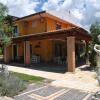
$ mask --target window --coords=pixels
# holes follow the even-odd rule
[[[32,21],[32,27],[33,29],[36,25],[36,21]]]
[[[61,29],[61,25],[60,24],[56,24],[56,30]]]
[[[14,26],[13,29],[13,35],[16,36],[18,35],[18,26]]]
[[[13,32],[16,33],[18,33],[18,27],[16,26],[14,26]]]

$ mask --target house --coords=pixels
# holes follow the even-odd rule
[[[12,44],[4,48],[4,59],[5,63],[8,63],[12,61],[17,62],[22,62],[27,65],[28,65],[31,63],[41,63],[39,62],[54,63],[52,62],[59,64],[66,64],[66,66],[68,69],[68,71],[73,72],[75,71],[76,64],[76,60],[80,59],[78,57],[78,56],[80,52],[81,51],[85,48],[91,39],[91,37],[86,30],[85,30],[79,26],[73,24],[69,22],[52,15],[45,11],[41,11],[43,12],[40,12],[30,15],[20,18],[14,21],[14,28],[12,36]]]

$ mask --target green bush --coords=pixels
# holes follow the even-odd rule
[[[2,73],[0,76],[0,95],[3,96],[10,96],[11,97],[16,95],[20,92],[25,89],[27,85],[26,82],[23,81],[11,73],[10,72],[9,76],[5,77]]]
[[[2,55],[2,48],[0,48],[0,55]]]
[[[89,56],[90,66],[94,68],[96,67],[94,66],[98,66],[97,65],[96,52],[93,50],[91,50],[90,57]]]

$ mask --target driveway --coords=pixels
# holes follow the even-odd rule
[[[61,87],[57,87],[49,85],[39,84],[32,84],[22,93],[21,93],[13,98],[15,99],[13,100],[91,100],[91,98],[92,94],[85,92],[75,89],[65,88]]]

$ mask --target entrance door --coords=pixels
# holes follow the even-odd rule
[[[16,61],[17,55],[17,45],[13,45],[13,60]]]

